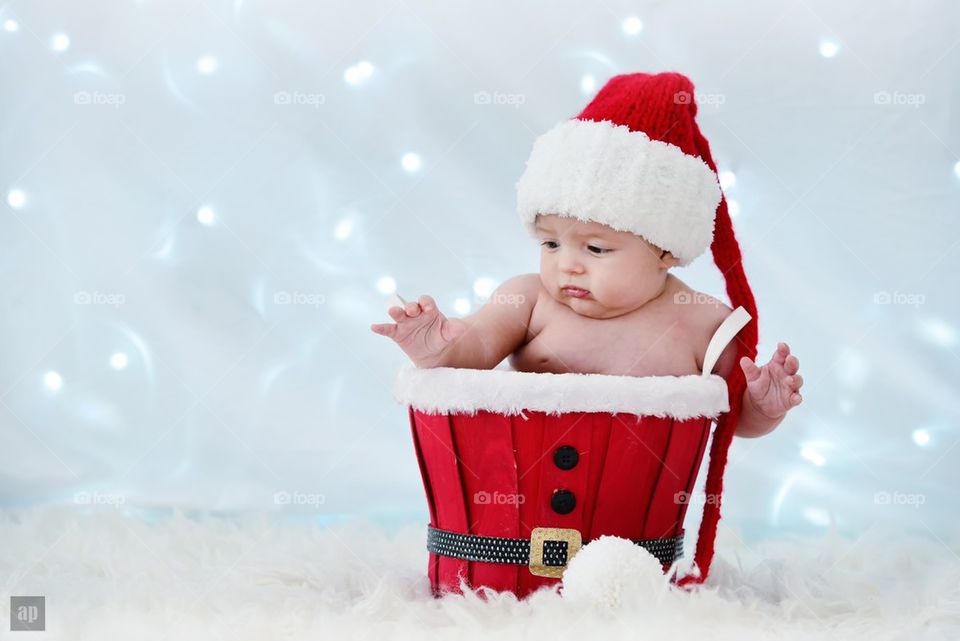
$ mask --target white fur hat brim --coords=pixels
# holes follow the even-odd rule
[[[573,119],[562,122],[536,139],[524,172],[517,184],[518,210],[527,232],[535,236],[534,220],[538,214],[555,214],[603,224],[617,230],[631,232],[670,252],[685,266],[709,248],[712,241],[716,209],[722,197],[716,174],[702,159],[687,154],[672,144],[650,139],[646,134],[611,122]]]

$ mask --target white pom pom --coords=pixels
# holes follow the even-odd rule
[[[578,551],[564,571],[562,593],[563,597],[571,601],[616,608],[628,603],[639,603],[668,588],[669,578],[664,575],[660,561],[646,550],[627,539],[613,536],[601,536]]]

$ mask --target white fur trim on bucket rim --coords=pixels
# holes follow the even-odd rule
[[[727,382],[719,375],[655,376],[640,377],[598,374],[566,373],[562,374],[523,372],[502,369],[486,370],[441,367],[420,369],[408,362],[401,369],[395,383],[393,393],[397,401],[429,414],[456,413],[474,414],[481,410],[508,415],[519,415],[525,410],[557,415],[569,412],[602,412],[671,417],[681,420],[696,417],[714,418],[729,410]]]
[[[534,222],[537,214],[556,214],[604,224],[618,230],[631,232],[672,253],[685,266],[709,248],[712,241],[716,209],[722,196],[716,175],[702,159],[686,154],[673,144],[650,139],[646,134],[611,122],[573,119],[562,122],[536,139],[524,172],[517,184],[518,211],[529,234],[535,235]]]

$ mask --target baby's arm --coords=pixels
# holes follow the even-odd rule
[[[430,296],[421,296],[417,302],[409,302],[404,309],[397,306],[390,308],[389,314],[396,323],[373,324],[371,330],[394,340],[416,365],[421,368],[444,367],[491,369],[522,345],[540,287],[539,275],[525,274],[508,279],[498,287],[484,306],[474,314],[462,319],[449,319],[441,313]]]

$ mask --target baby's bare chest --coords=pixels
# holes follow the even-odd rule
[[[684,375],[698,373],[697,358],[699,339],[690,329],[691,324],[684,322],[677,311],[666,309],[611,319],[595,319],[584,317],[559,304],[542,305],[538,304],[539,309],[534,309],[527,341],[510,356],[510,365],[518,371],[564,373],[572,372],[638,376],[667,375]]]

